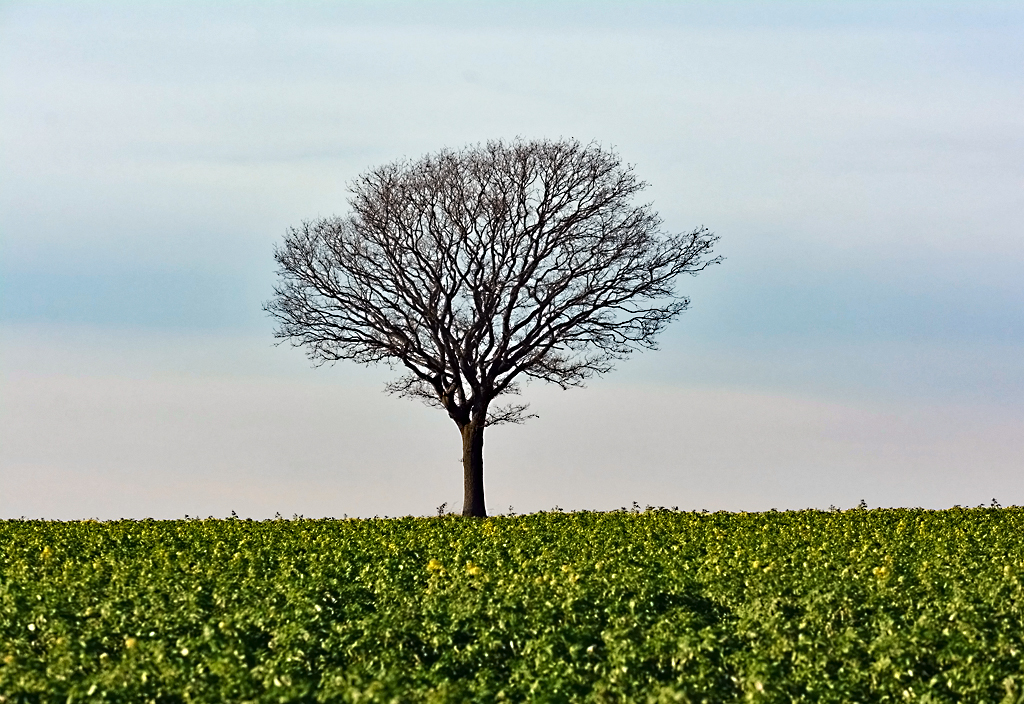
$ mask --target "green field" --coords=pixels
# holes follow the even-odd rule
[[[743,513],[692,513],[661,510],[603,513],[549,513],[475,520],[452,517],[357,520],[213,520],[81,522],[0,521],[0,702],[239,702],[243,701],[462,702],[521,701],[1023,702],[1024,694],[1024,508],[956,509],[940,511],[914,509]]]

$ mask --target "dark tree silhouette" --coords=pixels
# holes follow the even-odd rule
[[[388,387],[391,393],[421,399],[446,411],[463,437],[464,516],[484,517],[483,442],[485,426],[521,422],[529,417],[525,403],[494,404],[497,397],[518,393],[521,378],[535,378],[567,388],[611,370],[614,362],[638,348],[655,348],[655,336],[690,303],[673,290],[679,274],[696,274],[721,259],[710,255],[717,238],[703,226],[685,234],[666,234],[652,207],[631,201],[646,186],[611,150],[571,140],[492,142],[389,164],[360,175],[351,187],[350,215],[307,222],[290,230],[275,253],[280,281],[265,308],[280,323],[275,336],[304,348],[315,363],[349,360],[366,364],[385,362],[406,372]]]

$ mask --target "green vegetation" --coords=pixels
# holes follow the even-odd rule
[[[0,523],[0,702],[239,702],[456,702],[519,701],[1022,702],[1024,692],[1024,509],[806,511],[748,514],[672,512],[552,513],[474,520],[451,517],[371,520],[221,520],[77,522],[8,521]]]

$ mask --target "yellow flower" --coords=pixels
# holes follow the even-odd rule
[[[131,649],[136,647],[137,641],[134,637],[130,637],[125,640],[125,649]]]
[[[469,575],[474,576],[480,575],[484,571],[480,567],[475,565],[471,562],[466,562],[466,571]]]
[[[433,558],[428,561],[427,566],[427,570],[432,572],[439,571],[443,569],[443,565],[436,559]]]

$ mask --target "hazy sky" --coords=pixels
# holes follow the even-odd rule
[[[1024,504],[1024,6],[1016,2],[849,2],[103,3],[0,1],[0,516],[75,518],[218,516],[428,514],[441,504],[462,506],[457,428],[439,411],[380,393],[390,372],[349,365],[311,369],[301,350],[272,346],[272,324],[260,309],[273,284],[272,248],[290,224],[346,211],[346,184],[367,167],[492,138],[570,137],[611,146],[651,185],[645,196],[676,232],[705,224],[720,235],[724,264],[679,285],[694,303],[662,338],[662,350],[637,356],[583,390],[564,392],[535,383],[525,391],[540,419],[488,432],[485,477],[490,512],[656,505],[727,510],[872,505]]]

